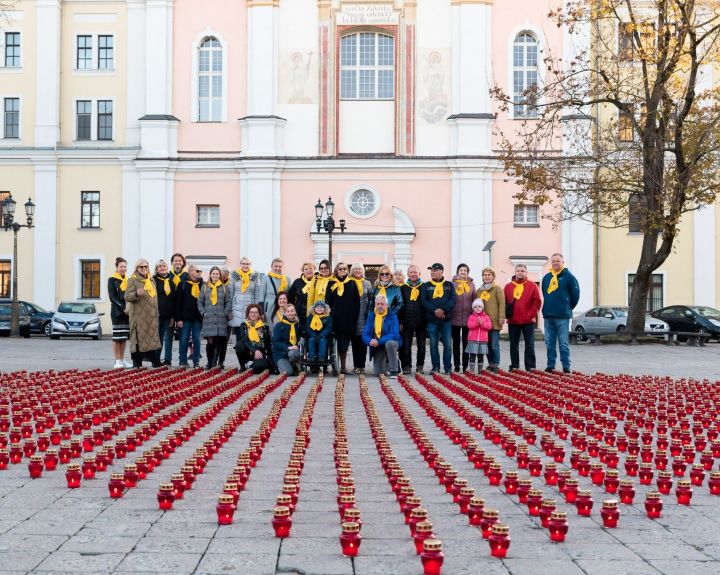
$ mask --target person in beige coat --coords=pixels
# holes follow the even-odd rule
[[[475,294],[475,298],[479,298],[483,301],[485,308],[485,312],[492,320],[492,328],[489,332],[488,337],[488,370],[492,371],[496,373],[499,371],[500,357],[500,349],[499,345],[500,335],[500,331],[505,322],[505,300],[503,288],[495,283],[496,276],[495,271],[491,268],[487,267],[482,270],[482,281]]]
[[[141,367],[143,361],[150,361],[155,368],[160,366],[160,354],[161,344],[158,331],[159,317],[156,286],[149,269],[149,265],[146,259],[139,259],[136,264],[134,272],[128,280],[125,296],[129,318],[130,330],[130,350],[134,368]]]

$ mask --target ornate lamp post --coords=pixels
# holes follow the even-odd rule
[[[20,228],[25,227],[29,229],[34,227],[33,220],[35,208],[35,204],[30,199],[24,204],[26,216],[26,224],[22,225],[14,221],[16,203],[10,194],[1,204],[1,221],[3,229],[6,231],[12,230],[14,234],[13,243],[12,297],[11,316],[11,337],[19,337],[19,318],[18,295],[17,283],[18,281],[18,266],[17,235]]]
[[[336,223],[333,217],[335,205],[330,196],[324,206],[319,199],[315,206],[316,224],[318,234],[323,230],[328,234],[328,256],[329,266],[332,271],[332,251],[333,233],[336,228]],[[339,219],[339,231],[344,234],[346,227],[346,223],[345,219]],[[323,210],[326,216],[323,220]]]

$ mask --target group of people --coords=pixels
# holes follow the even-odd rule
[[[204,281],[200,267],[188,264],[182,254],[175,253],[169,265],[163,260],[156,262],[153,274],[146,259],[139,259],[130,275],[124,258],[116,258],[116,272],[108,281],[116,368],[129,367],[123,360],[127,340],[134,368],[148,361],[154,366],[172,365],[173,344],[177,333],[179,341],[178,365],[200,367],[201,338],[205,339],[206,368],[224,367],[230,335],[235,335],[234,350],[241,368],[295,373],[301,360],[300,342],[306,341],[306,361],[322,365],[334,344],[341,374],[348,371],[348,353],[352,346],[352,365],[355,373],[364,373],[368,354],[375,374],[412,373],[412,345],[416,345],[415,372],[424,373],[427,340],[430,348],[431,372],[481,370],[487,359],[487,370],[498,372],[500,364],[500,331],[507,322],[510,339],[510,369],[520,369],[519,342],[524,339],[524,369],[536,369],[534,339],[537,316],[542,307],[547,347],[547,371],[555,370],[559,346],[562,369],[570,372],[569,323],[580,296],[578,281],[565,267],[561,253],[551,256],[551,269],[542,279],[541,288],[527,278],[527,267],[519,263],[510,282],[498,286],[493,268],[482,269],[481,280],[476,286],[467,264],[458,265],[454,277],[447,279],[441,262],[428,267],[430,279],[422,280],[419,266],[409,265],[406,279],[401,272],[382,265],[374,284],[366,279],[363,263],[337,263],[332,271],[328,260],[304,263],[296,280],[285,274],[283,260],[275,258],[268,273],[254,272],[250,259],[243,257],[236,271],[213,265]]]

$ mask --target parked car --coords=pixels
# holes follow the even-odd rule
[[[11,323],[12,303],[8,301],[0,302],[0,335],[11,336]],[[30,336],[30,319],[23,306],[19,306],[18,310],[19,316],[19,332],[22,337],[29,338]]]
[[[44,334],[48,337],[50,334],[51,322],[54,312],[55,311],[48,311],[36,304],[21,300],[18,302],[25,310],[30,320],[30,328],[31,334]],[[1,299],[0,303],[9,303],[12,301],[8,299]]]
[[[658,310],[651,315],[664,321],[669,324],[671,330],[682,332],[706,333],[720,342],[720,311],[711,307],[699,306],[673,305]],[[678,337],[678,339],[687,339],[684,337]]]
[[[91,337],[96,340],[102,338],[102,330],[99,317],[105,314],[98,313],[94,304],[81,302],[62,302],[53,316],[51,326],[50,339],[57,339],[68,336],[77,337]]]
[[[628,318],[628,307],[618,306],[598,306],[578,315],[573,318],[572,329],[579,340],[585,340],[583,333],[588,332],[594,333],[607,334],[625,331]],[[644,330],[647,332],[664,332],[669,330],[668,324],[661,320],[650,316],[646,316]]]

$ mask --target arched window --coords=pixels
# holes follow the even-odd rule
[[[202,122],[217,122],[222,121],[223,98],[223,49],[218,39],[214,37],[206,37],[198,47],[198,67],[197,71],[198,77],[198,110],[197,121]]]
[[[513,45],[513,110],[515,118],[537,118],[536,95],[535,91],[538,83],[538,42],[534,35],[528,32],[521,32],[515,38]]]
[[[386,34],[370,32],[361,32],[346,35],[341,38],[340,55],[340,98],[344,100],[394,100],[394,37]]]

